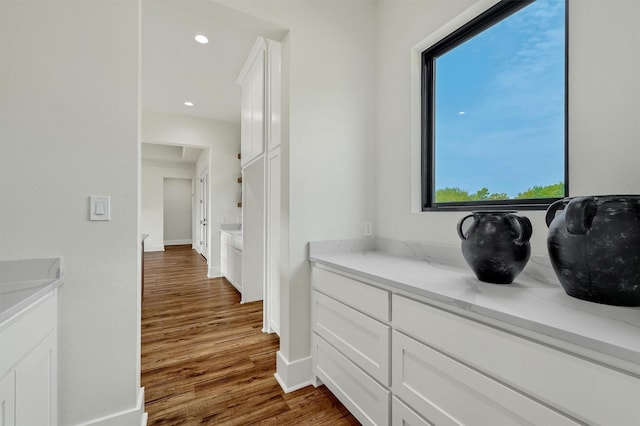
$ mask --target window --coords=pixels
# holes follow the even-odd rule
[[[545,208],[553,201],[567,195],[566,52],[566,0],[550,0],[522,1],[504,0],[423,52],[422,59],[422,210],[485,208]]]

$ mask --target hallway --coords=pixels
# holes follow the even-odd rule
[[[280,343],[277,336],[262,333],[262,302],[239,304],[239,293],[224,278],[206,279],[206,261],[189,246],[168,246],[164,252],[145,253],[145,292],[142,313],[142,384],[145,388],[146,400],[145,409],[149,415],[148,425],[243,425],[254,424],[287,425],[355,425],[359,424],[325,387],[315,388],[311,386],[285,395],[273,375],[275,371],[275,355]]]

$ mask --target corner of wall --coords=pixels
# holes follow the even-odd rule
[[[208,278],[217,278],[222,277],[220,266],[209,266],[208,271]]]
[[[312,359],[310,356],[291,362],[285,358],[281,351],[277,351],[276,368],[276,372],[274,376],[285,393],[289,393],[313,384],[312,377]]]
[[[144,411],[145,405],[145,392],[144,387],[141,387],[138,392],[136,406],[130,409],[86,422],[77,426],[146,426],[148,414]]]

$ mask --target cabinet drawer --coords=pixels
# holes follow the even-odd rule
[[[390,340],[390,327],[320,293],[314,290],[313,295],[312,324],[314,331],[320,335],[356,364],[385,386],[389,386]]]
[[[312,273],[312,277],[313,287],[319,291],[356,309],[381,321],[386,322],[390,321],[390,311],[389,292],[361,282],[327,271],[317,268],[313,268]]]
[[[15,372],[13,371],[3,378],[0,377],[0,425],[5,426],[15,426]]]
[[[434,424],[429,422],[421,417],[397,398],[393,396],[392,401],[392,426],[434,426]]]
[[[436,351],[421,343],[394,330],[393,335],[393,392],[405,401],[423,416],[437,425],[565,425],[578,425],[574,421],[539,403]]]
[[[528,394],[536,399],[556,408],[583,422],[591,424],[640,425],[640,379],[622,372],[485,325],[395,294],[393,300],[394,318],[393,324],[395,329],[401,330],[460,361]]]
[[[349,410],[363,425],[388,425],[390,416],[390,392],[379,384],[355,365],[323,339],[316,335],[314,339],[313,357],[315,374]]]
[[[228,245],[233,248],[238,249],[236,250],[242,251],[243,246],[242,243],[242,238],[241,236],[232,234],[233,235],[229,235],[228,240]]]
[[[28,311],[12,322],[7,323],[7,326],[0,328],[0,377],[4,376],[25,354],[35,347],[41,342],[55,329],[57,320],[56,309],[56,300],[55,293],[53,292],[44,297]]]

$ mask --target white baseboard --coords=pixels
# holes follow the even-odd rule
[[[178,239],[176,240],[165,240],[164,243],[165,246],[170,245],[188,245],[186,244],[192,245],[192,239]]]
[[[217,278],[222,277],[221,268],[218,266],[210,266],[208,269],[208,278]]]
[[[129,409],[96,419],[77,425],[78,426],[146,426],[147,422],[147,414],[144,410],[145,396],[144,387],[141,387],[139,391],[135,407]]]
[[[155,245],[145,244],[144,251],[147,252],[151,252],[164,251],[164,245]]]
[[[276,360],[276,372],[274,375],[276,379],[285,393],[291,392],[313,384],[312,379],[312,360],[311,356],[291,362],[288,361],[280,351],[278,350]]]

